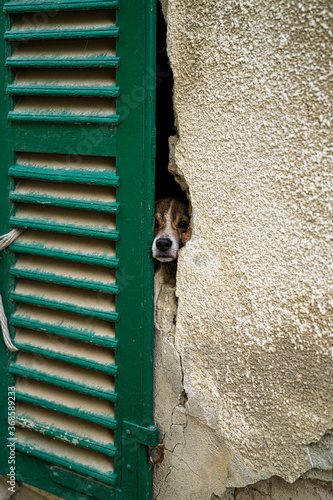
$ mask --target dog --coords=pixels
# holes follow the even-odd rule
[[[165,263],[177,259],[178,251],[190,237],[190,231],[189,227],[190,223],[189,210],[187,205],[173,198],[169,197],[158,200],[155,204],[155,235],[152,247],[152,253],[154,258],[159,261]]]

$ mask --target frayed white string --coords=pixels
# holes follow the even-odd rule
[[[0,294],[0,322],[4,341],[6,346],[11,352],[16,352],[20,350],[13,345],[9,332],[7,319],[5,313],[2,298]],[[12,243],[25,229],[13,229],[8,233],[0,237],[0,251],[4,249]]]
[[[11,244],[21,233],[25,231],[25,229],[17,229],[15,228],[8,233],[1,236],[0,237],[0,251],[1,251]]]
[[[19,349],[13,345],[8,328],[7,319],[5,314],[1,294],[0,297],[0,321],[3,337],[4,342],[8,349],[12,352],[17,352]]]

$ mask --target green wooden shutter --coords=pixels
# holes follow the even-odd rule
[[[7,450],[7,386],[16,386],[16,478],[67,499],[142,499],[151,497],[151,473],[147,458],[147,445],[157,445],[157,428],[152,425],[153,269],[150,253],[154,207],[153,164],[154,158],[155,0],[12,0],[4,4],[3,25],[2,61],[1,166],[1,235],[13,228],[26,229],[1,255],[1,290],[14,344],[20,348],[18,355],[9,353],[1,342],[2,377],[1,450]],[[1,455],[1,474],[9,474],[8,454]]]

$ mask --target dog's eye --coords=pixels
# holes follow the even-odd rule
[[[155,219],[155,221],[154,225],[155,229],[159,228],[159,223],[157,219]]]
[[[183,220],[179,222],[178,227],[178,228],[183,229],[187,229],[189,227],[189,223],[187,221]]]

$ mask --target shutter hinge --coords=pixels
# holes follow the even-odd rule
[[[123,434],[124,438],[131,440],[148,447],[148,461],[151,465],[155,465],[163,462],[164,456],[164,445],[158,443],[158,427],[154,425],[146,427],[140,426],[131,422],[123,421]]]
[[[153,425],[146,427],[141,426],[127,421],[123,421],[123,436],[131,440],[147,446],[158,446],[158,426]]]

